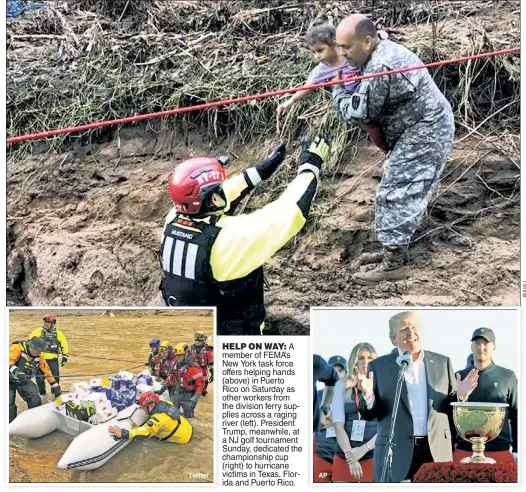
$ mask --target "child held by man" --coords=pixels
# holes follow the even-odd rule
[[[336,30],[334,26],[328,23],[318,23],[313,24],[306,33],[306,42],[318,64],[312,71],[305,84],[307,86],[331,80],[337,77],[343,79],[360,75],[360,69],[352,66],[339,50],[335,40],[336,36]],[[315,89],[305,89],[294,93],[287,101],[277,106],[277,115],[278,119],[284,115],[292,105],[303,99]],[[371,125],[360,125],[368,133],[374,143],[381,149],[387,152],[387,145],[379,128]],[[359,81],[343,82],[344,89],[353,93],[359,85]],[[384,40],[388,37],[386,31],[379,31],[379,37]]]

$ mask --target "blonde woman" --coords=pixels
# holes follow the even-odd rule
[[[333,422],[337,441],[333,464],[332,482],[356,482],[369,483],[373,482],[373,457],[376,438],[376,430],[377,424],[376,420],[366,421],[360,416],[358,408],[361,392],[357,383],[359,374],[367,374],[367,364],[378,356],[374,348],[370,343],[359,343],[352,349],[348,362],[348,372],[346,378],[336,383],[332,405]]]

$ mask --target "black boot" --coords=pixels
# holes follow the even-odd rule
[[[384,247],[384,257],[382,263],[372,270],[363,272],[356,273],[353,277],[357,284],[366,286],[375,285],[385,280],[388,281],[397,281],[407,278],[407,246],[395,247]]]

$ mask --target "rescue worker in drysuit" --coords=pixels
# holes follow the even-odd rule
[[[155,378],[159,381],[165,381],[170,373],[170,367],[174,360],[174,355],[173,350],[171,344],[167,341],[162,341],[159,347],[159,352],[155,360],[155,365],[154,372]]]
[[[46,348],[39,356],[45,360],[49,368],[57,383],[60,383],[58,357],[61,353],[61,362],[60,367],[64,367],[68,361],[68,343],[66,338],[62,331],[56,328],[56,317],[50,314],[46,314],[43,319],[43,326],[34,330],[28,337],[30,339],[34,337],[41,337],[46,344]],[[36,371],[36,381],[39,392],[42,396],[46,395],[46,388],[43,374],[38,368]]]
[[[178,383],[173,375],[176,362],[175,354],[181,351],[186,354],[188,349],[188,344],[182,343],[178,343],[173,350],[172,348],[169,352],[163,352],[163,354],[168,353],[165,359],[160,362],[160,374],[163,384],[159,390],[154,391],[157,395],[161,395],[168,389],[170,399],[174,404],[177,400],[178,390]],[[168,342],[163,342],[163,344],[168,344]]]
[[[208,337],[206,334],[197,332],[194,336],[195,343],[189,347],[189,352],[186,357],[196,362],[202,370],[205,381],[205,385],[201,396],[206,396],[209,383],[213,382],[213,347],[207,344],[206,341]]]
[[[149,417],[146,423],[139,427],[131,430],[123,429],[117,426],[110,426],[108,429],[109,433],[113,435],[115,440],[146,439],[152,437],[156,437],[161,441],[166,441],[174,443],[185,444],[189,442],[192,436],[192,425],[183,417],[172,403],[161,399],[154,393],[150,391],[143,394],[139,400],[139,404],[142,409],[148,413]]]
[[[190,359],[186,358],[186,353],[179,344],[175,349],[175,362],[171,368],[171,373],[160,390],[156,391],[157,394],[161,394],[168,388],[170,396],[177,409],[183,408],[184,415],[187,419],[194,417],[194,410],[200,397],[201,397],[205,386],[205,380],[202,370],[197,363]]]
[[[9,422],[11,422],[17,417],[17,408],[15,403],[17,391],[30,409],[42,405],[42,401],[35,383],[31,380],[37,368],[43,373],[51,386],[51,390],[56,398],[61,395],[61,389],[58,383],[52,375],[48,365],[45,360],[40,355],[47,347],[46,343],[41,337],[34,337],[27,341],[16,341],[11,344],[9,350]]]
[[[151,373],[153,374],[155,370],[156,358],[159,353],[159,346],[161,342],[158,338],[155,338],[150,340],[149,344],[150,348],[150,353],[148,359],[148,360],[145,364],[145,366],[149,367]]]
[[[329,143],[320,136],[315,136],[310,142],[303,145],[297,175],[278,199],[253,213],[233,216],[236,207],[260,182],[269,179],[284,159],[285,145],[281,145],[262,161],[227,180],[222,158],[197,157],[186,160],[176,166],[169,180],[169,191],[174,207],[167,216],[160,254],[160,262],[164,274],[161,285],[164,301],[171,306],[217,306],[218,335],[256,335],[262,333],[265,319],[263,265],[305,225],[317,188],[321,168],[329,153]]]

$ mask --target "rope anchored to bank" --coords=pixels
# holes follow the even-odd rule
[[[130,371],[137,368],[144,367],[144,364],[124,369],[119,369],[115,371],[106,372],[102,373],[88,374],[66,375],[52,375],[61,378],[59,379],[71,378],[94,377],[98,376],[102,376],[119,373],[119,371]],[[20,376],[17,378],[21,379],[44,378],[49,376],[42,374],[33,374],[31,375]]]
[[[90,123],[74,127],[64,128],[17,136],[7,138],[7,145],[20,142],[42,139],[67,134],[77,133],[88,130],[92,130],[114,125],[119,125],[185,113],[246,102],[271,97],[294,93],[303,90],[315,89],[337,85],[348,82],[357,81],[416,70],[436,67],[478,59],[505,55],[520,51],[520,46],[507,49],[450,59],[416,66],[390,70],[372,74],[357,76],[310,85],[273,91],[218,101],[210,102],[192,106],[176,108],[152,113],[137,115],[111,120]]]
[[[134,363],[139,362],[135,360],[133,361],[125,359],[121,359],[104,357],[89,355],[87,355],[70,353],[67,355],[75,357],[81,357],[93,359],[108,360],[108,361],[121,362]]]

